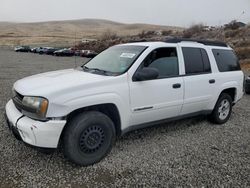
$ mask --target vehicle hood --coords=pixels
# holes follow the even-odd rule
[[[112,78],[113,77],[107,76],[94,74],[86,72],[81,69],[67,69],[63,70],[48,72],[27,77],[17,81],[14,85],[14,89],[18,92],[23,95],[48,97],[51,95],[61,94],[63,92],[67,92],[76,90],[83,89],[96,86]]]

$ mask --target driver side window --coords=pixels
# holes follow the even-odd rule
[[[154,50],[146,57],[141,66],[141,68],[145,67],[154,68],[158,70],[159,74],[158,79],[161,78],[165,78],[169,77],[178,76],[179,74],[179,70],[177,53],[176,48],[160,48]]]

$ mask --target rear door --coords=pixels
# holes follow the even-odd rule
[[[181,114],[187,114],[201,111],[206,110],[213,99],[214,92],[216,88],[216,80],[213,74],[212,75],[211,67],[208,55],[204,48],[194,47],[181,47],[184,59],[185,70],[184,81],[185,88],[184,95],[184,102]]]
[[[159,48],[154,50],[146,57],[137,70],[141,69],[144,67],[151,67],[157,69],[159,72],[159,77],[153,80],[141,81],[133,81],[131,77],[129,84],[130,92],[131,108],[132,114],[130,120],[130,125],[137,125],[142,123],[155,121],[177,116],[180,114],[181,109],[183,102],[184,89],[183,84],[183,77],[179,77],[179,64],[176,47],[168,47],[164,48]]]

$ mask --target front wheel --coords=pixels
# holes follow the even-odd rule
[[[213,123],[220,124],[226,123],[230,117],[232,109],[232,100],[231,96],[225,93],[222,93],[219,98],[212,113],[210,117],[210,119]]]
[[[103,113],[95,111],[89,111],[91,112],[86,112],[77,116],[70,121],[65,130],[63,138],[63,149],[65,157],[69,159],[70,161],[79,165],[85,166],[93,164],[98,162],[106,156],[111,150],[113,144],[115,140],[115,128],[113,123],[111,119]]]

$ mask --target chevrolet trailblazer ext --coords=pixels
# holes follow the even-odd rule
[[[232,49],[224,43],[220,42],[187,40],[183,39],[172,39],[165,42],[155,42],[135,43],[119,45],[107,49],[83,66],[78,68],[44,73],[28,77],[17,81],[13,87],[13,97],[6,105],[6,120],[14,135],[27,144],[41,148],[56,148],[60,145],[63,149],[64,154],[70,161],[84,166],[96,163],[106,156],[110,151],[116,137],[122,135],[126,132],[161,122],[202,114],[206,114],[213,123],[222,124],[227,122],[231,114],[232,107],[243,95],[243,83],[244,77],[236,57]]]

